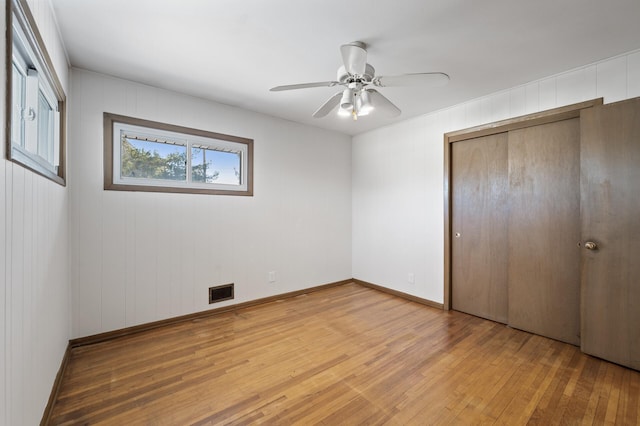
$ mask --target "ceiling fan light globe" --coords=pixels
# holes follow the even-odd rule
[[[353,91],[348,88],[344,90],[340,103],[341,110],[342,109],[351,110],[353,107]]]
[[[367,115],[374,110],[374,106],[370,99],[369,94],[366,90],[363,90],[359,98],[359,102],[358,115],[365,116],[363,115]]]

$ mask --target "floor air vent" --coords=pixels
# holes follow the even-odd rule
[[[232,299],[234,298],[234,283],[233,283],[212,287],[209,288],[209,304]]]

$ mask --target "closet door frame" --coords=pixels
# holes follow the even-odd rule
[[[451,152],[453,143],[503,132],[580,117],[580,110],[603,105],[603,98],[595,99],[566,106],[522,116],[446,133],[444,135],[444,258],[444,297],[443,310],[451,310],[452,274],[451,260],[452,256],[452,225],[451,160]]]

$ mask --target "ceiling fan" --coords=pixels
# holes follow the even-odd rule
[[[313,117],[318,118],[324,117],[339,105],[338,114],[346,116],[351,116],[355,121],[360,116],[367,115],[375,109],[385,112],[393,116],[400,116],[401,110],[373,87],[412,86],[426,86],[435,87],[444,85],[449,81],[449,77],[446,73],[436,72],[417,73],[392,76],[375,76],[375,68],[366,62],[367,58],[366,43],[355,41],[350,43],[342,45],[340,49],[344,65],[338,68],[337,80],[279,86],[273,87],[269,91],[281,91],[320,87],[327,87],[342,86],[346,88],[335,94],[313,113]]]

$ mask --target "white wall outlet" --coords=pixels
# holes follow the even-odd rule
[[[408,283],[410,284],[414,284],[415,282],[415,274],[413,273],[408,273]]]
[[[268,282],[270,283],[274,283],[276,280],[276,271],[270,271],[268,274]]]

